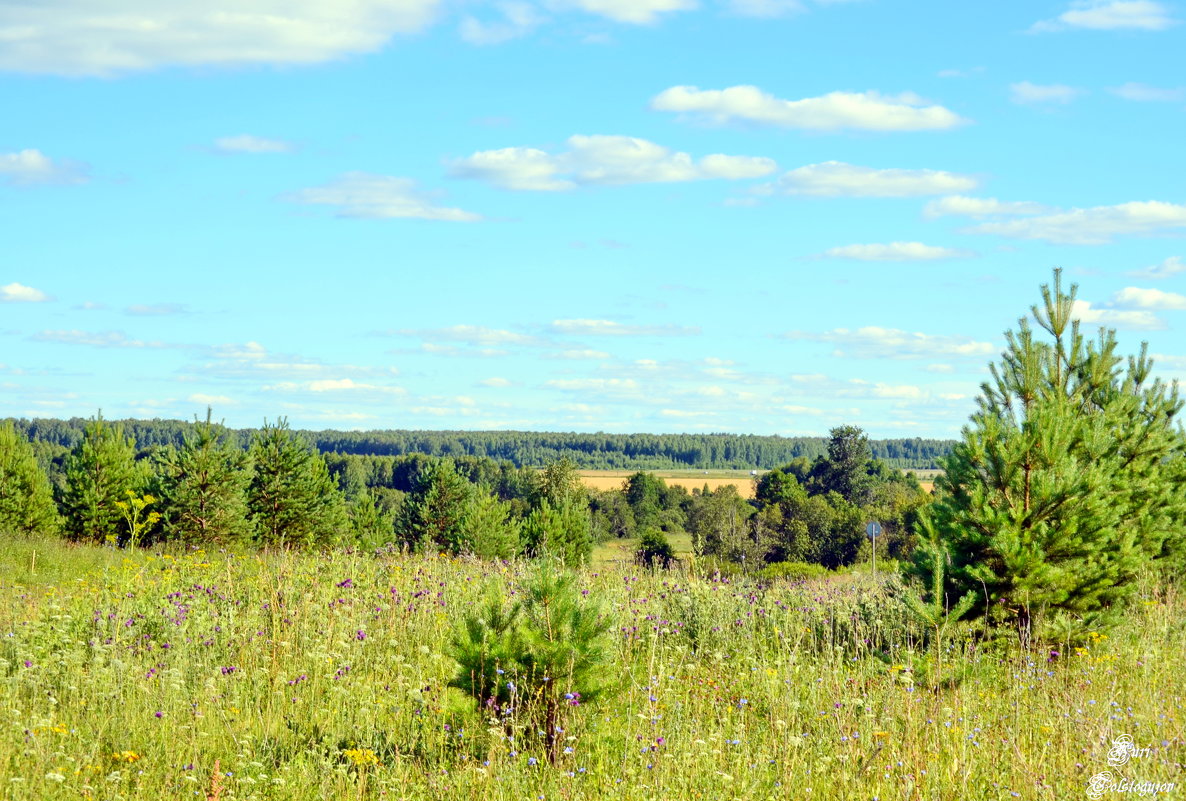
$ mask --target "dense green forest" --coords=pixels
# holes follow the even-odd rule
[[[826,453],[827,437],[792,437],[722,434],[604,434],[510,431],[296,431],[323,453],[381,456],[401,456],[416,453],[440,457],[477,457],[508,461],[519,467],[540,467],[565,458],[580,469],[770,469],[799,458],[814,459]],[[953,440],[910,439],[869,440],[872,457],[898,469],[927,469],[939,467],[938,460],[952,450]],[[11,419],[17,431],[35,443],[43,443],[53,450],[72,450],[79,442],[88,420],[81,418],[64,419]],[[116,421],[141,452],[181,444],[191,424],[177,420],[130,420]],[[231,429],[227,434],[242,448],[249,444],[256,429]]]

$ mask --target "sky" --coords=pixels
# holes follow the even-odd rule
[[[1076,313],[1088,332],[1114,327],[1126,354],[1147,341],[1161,378],[1186,378],[1186,4],[1143,0],[1033,0],[986,3],[868,0],[125,0],[0,0],[0,417],[192,418],[206,413],[239,428],[286,416],[293,428],[712,432],[824,436],[833,425],[856,424],[875,437],[953,437],[966,422],[988,368],[1055,268],[1079,287]]]

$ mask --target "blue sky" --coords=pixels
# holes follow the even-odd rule
[[[194,417],[211,404],[216,418],[243,427],[284,415],[298,428],[409,428],[818,434],[850,422],[879,437],[957,435],[992,360],[1055,266],[1078,284],[1085,328],[1116,327],[1126,353],[1147,339],[1164,378],[1186,377],[1186,158],[1186,6],[1147,0],[973,3],[812,0],[233,0],[52,0],[0,3],[0,416]]]

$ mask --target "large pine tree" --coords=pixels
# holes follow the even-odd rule
[[[220,543],[247,537],[251,532],[247,506],[247,488],[251,479],[251,463],[248,454],[230,440],[224,427],[212,422],[209,408],[205,422],[197,421],[179,449],[165,451],[158,463],[158,493],[162,500],[163,530],[165,537],[196,543]]]
[[[131,439],[124,435],[122,427],[108,423],[99,414],[88,423],[80,441],[66,460],[64,467],[66,482],[61,504],[68,533],[72,538],[96,542],[122,540],[128,531],[125,516],[118,504],[127,502],[143,478],[135,463],[135,450]]]
[[[333,544],[348,531],[350,526],[343,497],[323,458],[308,441],[290,430],[286,419],[281,418],[273,425],[266,423],[255,435],[251,450],[254,471],[248,494],[249,509],[260,540],[268,545],[313,547]]]
[[[0,533],[16,533],[28,535],[36,533],[54,533],[59,529],[61,522],[52,494],[48,478],[37,462],[32,446],[29,441],[17,433],[11,421],[0,423]]]
[[[985,384],[975,412],[936,483],[938,499],[928,514],[938,536],[932,547],[920,549],[917,571],[925,579],[933,575],[935,560],[950,560],[946,589],[949,602],[973,592],[980,614],[989,610],[1017,624],[1025,637],[1037,617],[1052,610],[1076,616],[1096,612],[1124,599],[1132,591],[1135,574],[1153,560],[1173,554],[1181,544],[1186,516],[1186,484],[1182,479],[1186,440],[1177,417],[1182,408],[1176,389],[1151,378],[1151,364],[1143,345],[1138,356],[1121,359],[1113,330],[1101,329],[1093,342],[1081,335],[1075,315],[1075,285],[1065,294],[1056,269],[1053,287],[1042,285],[1042,305],[1032,307],[1032,318],[1046,336],[1039,336],[1023,318],[1017,332],[1006,332],[1007,348]]]

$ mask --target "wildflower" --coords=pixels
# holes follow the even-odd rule
[[[362,768],[380,765],[377,755],[371,749],[361,748],[354,749],[346,749],[343,753],[350,762],[357,767]]]

